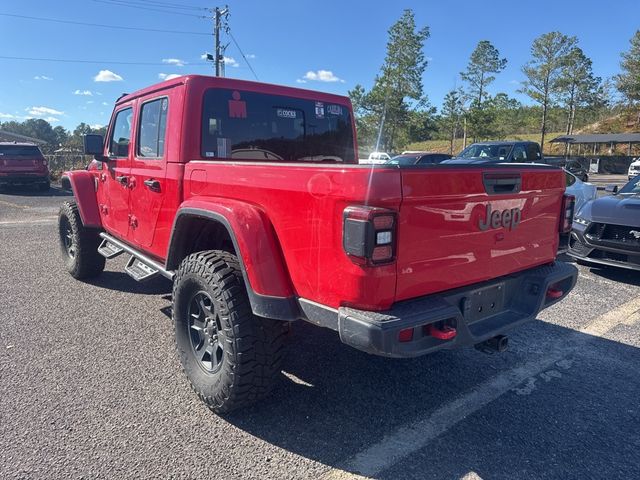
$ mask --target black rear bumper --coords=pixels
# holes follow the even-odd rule
[[[391,357],[415,357],[443,349],[450,349],[477,344],[507,331],[523,323],[534,319],[540,311],[564,298],[575,285],[577,278],[577,270],[573,265],[562,262],[556,262],[547,266],[539,267],[471,286],[397,303],[389,311],[381,312],[366,311],[343,307],[338,310],[338,331],[342,342],[368,353]],[[428,332],[432,325],[441,330],[444,326],[455,328],[456,334],[454,338],[443,340],[434,337]],[[411,340],[401,342],[399,338],[400,330],[413,329]],[[553,298],[546,293],[553,286]]]
[[[0,175],[0,184],[7,185],[37,184],[42,184],[46,183],[50,181],[48,175],[32,174],[11,174],[7,175]]]

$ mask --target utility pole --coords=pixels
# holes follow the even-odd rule
[[[215,66],[215,76],[221,76],[221,69],[224,57],[221,51],[220,40],[221,18],[229,12],[228,6],[221,10],[219,7],[216,7],[214,11],[214,32],[215,42],[214,46],[215,50],[215,56],[214,60]]]

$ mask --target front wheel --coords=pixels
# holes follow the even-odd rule
[[[76,202],[64,202],[60,207],[58,219],[60,250],[67,270],[75,279],[83,279],[97,276],[105,269],[105,258],[96,251],[101,241],[97,230],[83,227]]]
[[[279,373],[287,327],[286,323],[254,316],[250,306],[237,257],[225,251],[212,250],[192,254],[183,260],[174,279],[173,296],[173,317],[177,349],[184,370],[194,390],[205,404],[218,413],[228,412],[252,404],[266,396],[270,391]]]

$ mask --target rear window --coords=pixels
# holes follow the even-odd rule
[[[211,89],[205,92],[203,107],[201,155],[207,159],[228,158],[258,161],[294,162],[356,163],[353,136],[352,121],[349,109],[342,105],[326,102],[237,90]]]
[[[0,156],[11,156],[34,157],[42,157],[42,153],[37,146],[21,145],[0,145]]]

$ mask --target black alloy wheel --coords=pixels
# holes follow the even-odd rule
[[[200,290],[195,293],[189,303],[188,312],[188,317],[190,337],[192,350],[194,355],[198,361],[201,368],[208,373],[213,373],[217,371],[221,368],[224,357],[224,331],[221,324],[220,317],[217,312],[213,300],[207,292]]]
[[[70,223],[67,217],[60,218],[60,226],[59,230],[61,239],[61,243],[63,247],[69,258],[73,259],[75,256],[75,252],[74,237],[72,228]]]

